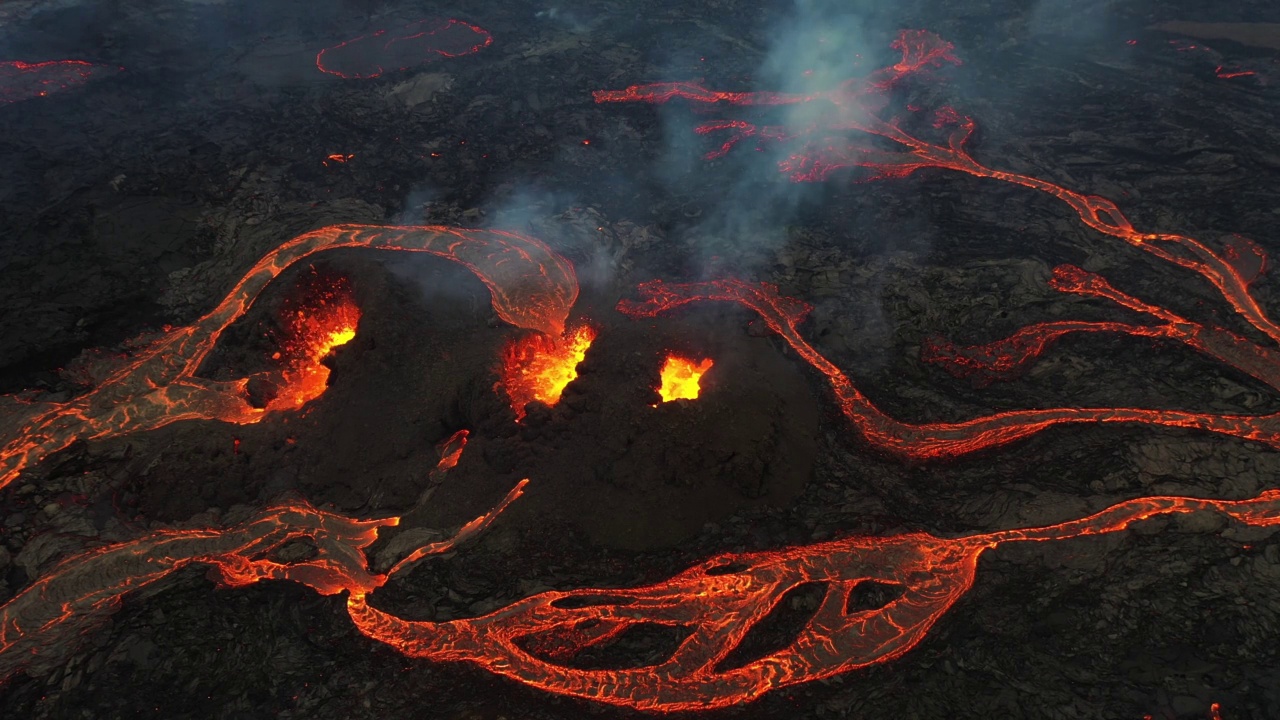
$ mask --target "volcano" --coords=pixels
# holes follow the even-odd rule
[[[1237,720],[1276,717],[1280,587],[1280,328],[1275,283],[1279,16],[1265,3],[1210,9],[1187,3],[776,3],[743,13],[720,3],[423,6],[398,2],[66,2],[0,7],[5,234],[0,249],[0,709],[6,717],[596,718],[1069,717]]]

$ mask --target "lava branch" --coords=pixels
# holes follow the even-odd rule
[[[966,147],[976,127],[974,121],[946,107],[936,114],[935,127],[948,130],[945,144],[932,143],[906,133],[897,120],[884,120],[874,114],[887,105],[886,91],[908,76],[945,63],[960,64],[951,53],[954,47],[931,32],[920,30],[904,30],[892,46],[902,52],[902,61],[826,91],[803,94],[713,91],[694,83],[660,83],[594,92],[595,102],[635,102],[664,103],[678,98],[697,103],[720,103],[739,106],[771,106],[823,102],[832,108],[823,121],[801,129],[759,128],[748,121],[714,121],[697,128],[700,134],[729,130],[731,138],[707,157],[719,157],[747,136],[788,142],[807,139],[809,143],[778,166],[796,182],[822,181],[838,170],[859,166],[872,172],[869,179],[904,177],[922,168],[947,169],[1027,187],[1050,194],[1067,204],[1087,226],[1200,275],[1214,286],[1239,315],[1267,337],[1280,343],[1280,330],[1249,292],[1249,285],[1265,266],[1265,254],[1253,242],[1238,237],[1220,253],[1190,236],[1138,232],[1113,201],[1098,196],[1079,193],[1035,177],[988,168],[973,158]],[[898,152],[861,145],[842,134],[851,132],[881,137],[901,146]]]
[[[222,587],[242,587],[264,580],[289,580],[301,583],[326,596],[346,592],[363,595],[380,587],[394,574],[406,570],[427,556],[446,553],[488,528],[509,505],[521,496],[529,480],[521,480],[495,508],[467,523],[447,539],[418,547],[384,573],[371,572],[365,550],[378,538],[379,529],[399,525],[399,516],[360,521],[318,509],[301,499],[275,505],[238,524],[225,528],[160,529],[132,541],[101,547],[64,560],[0,608],[0,683],[19,671],[38,671],[64,661],[67,654],[76,648],[82,637],[118,609],[125,595],[151,586],[192,564],[210,565],[209,575]],[[465,430],[451,437],[442,447],[442,456],[432,475],[435,479],[455,465],[465,443]],[[273,560],[269,554],[292,541],[309,541],[317,551],[308,559],[284,563]]]
[[[928,338],[922,344],[921,359],[940,366],[956,377],[968,378],[981,387],[996,381],[1014,378],[1061,337],[1074,333],[1103,332],[1177,341],[1203,354],[1249,375],[1275,389],[1280,391],[1280,352],[1260,346],[1234,333],[1188,320],[1168,310],[1137,299],[1116,289],[1100,276],[1069,265],[1055,267],[1050,283],[1051,288],[1064,292],[1107,299],[1125,308],[1155,318],[1160,324],[1148,325],[1101,321],[1062,321],[1038,323],[1022,328],[1009,337],[984,345],[963,347],[939,338]]]
[[[67,402],[32,400],[22,396],[0,396],[0,488],[8,484],[25,468],[81,439],[95,440],[161,427],[180,420],[216,420],[243,425],[259,422],[268,411],[249,404],[246,391],[250,378],[218,382],[195,375],[223,332],[250,307],[266,285],[291,265],[316,253],[339,248],[363,248],[430,253],[460,263],[474,273],[489,289],[494,309],[503,320],[515,326],[558,336],[578,295],[578,285],[572,265],[536,239],[509,232],[434,226],[335,225],[308,232],[287,242],[258,261],[216,307],[193,324],[168,331],[138,353],[119,362],[93,389]]]
[[[882,538],[857,537],[776,551],[720,555],[665,581],[647,587],[544,592],[480,617],[439,623],[404,620],[371,607],[364,594],[352,592],[348,610],[360,631],[410,656],[439,661],[465,661],[545,691],[646,710],[670,711],[715,709],[753,700],[769,690],[828,677],[900,657],[921,641],[936,621],[972,587],[979,555],[1006,542],[1059,540],[1120,531],[1136,522],[1159,515],[1215,511],[1252,526],[1280,525],[1280,491],[1269,491],[1252,500],[1227,501],[1172,497],[1143,498],[1120,503],[1086,518],[1045,527],[1010,530],[950,539],[917,533]],[[825,583],[826,595],[815,613],[787,647],[734,667],[725,662],[751,629],[767,615],[790,590],[807,583]],[[610,642],[629,629],[644,625],[686,628],[690,633],[666,659],[638,668],[587,670],[564,664],[581,651]],[[867,581],[897,586],[903,593],[881,608],[848,611],[850,594]]]
[[[733,301],[753,311],[802,358],[827,378],[842,411],[864,438],[875,447],[917,460],[949,459],[1013,442],[1063,423],[1125,422],[1202,430],[1257,441],[1280,449],[1280,415],[1220,415],[1179,411],[1126,408],[1064,408],[1010,411],[954,423],[908,424],[886,415],[858,390],[849,378],[805,340],[797,328],[811,310],[806,303],[780,295],[776,287],[768,283],[751,284],[737,279],[689,283],[646,282],[640,285],[641,301],[621,300],[617,310],[632,317],[651,317],[695,301]],[[1273,385],[1279,376],[1272,372],[1276,356],[1222,331],[1196,332],[1197,325],[1188,326],[1168,335],[1222,359],[1226,359],[1247,372],[1269,373]],[[1161,315],[1171,322],[1182,320],[1171,314]],[[1095,284],[1090,292],[1103,292]]]
[[[655,585],[636,588],[590,588],[537,594],[480,617],[438,623],[405,620],[370,606],[367,597],[395,574],[427,556],[445,553],[487,528],[524,490],[524,479],[492,510],[468,523],[449,539],[419,548],[384,574],[371,572],[366,552],[382,528],[398,525],[399,517],[360,521],[316,509],[303,501],[280,504],[230,528],[168,529],[68,558],[0,608],[0,679],[57,664],[84,634],[120,606],[124,594],[151,586],[192,564],[205,564],[222,587],[242,587],[264,580],[292,580],[328,596],[348,592],[347,609],[359,632],[408,656],[440,662],[468,662],[545,691],[645,710],[703,710],[731,706],[784,686],[821,679],[897,658],[912,649],[973,584],[980,554],[1007,542],[1059,540],[1117,532],[1152,516],[1214,511],[1251,526],[1280,526],[1280,490],[1268,490],[1252,500],[1233,501],[1161,496],[1124,501],[1088,517],[1044,527],[1013,529],[948,539],[917,532],[882,538],[861,536],[774,551],[720,555]],[[587,670],[565,664],[584,650],[612,642],[628,629],[645,625],[685,628],[691,631],[666,658],[644,667]],[[812,582],[826,585],[821,606],[786,647],[736,665],[730,655],[792,589]],[[849,609],[851,594],[868,581],[893,586],[902,593],[879,609]],[[286,562],[272,560],[269,553],[294,540],[309,540],[317,550],[309,559]],[[457,436],[446,446],[437,471],[447,471]]]

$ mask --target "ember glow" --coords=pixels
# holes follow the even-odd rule
[[[322,72],[349,79],[373,78],[390,71],[407,69],[436,59],[457,57],[478,52],[492,43],[492,36],[483,28],[455,19],[417,21],[397,30],[381,30],[346,41],[336,46],[320,51],[316,58],[316,66]]]
[[[46,97],[84,84],[96,77],[116,72],[119,68],[77,60],[61,60],[31,63],[20,61],[0,62],[0,104],[14,103],[39,97]]]
[[[710,358],[697,361],[674,355],[668,355],[665,360],[660,376],[661,382],[658,390],[663,402],[678,400],[692,400],[697,398],[700,392],[700,383],[702,376],[714,365]]]
[[[281,385],[275,397],[267,406],[268,410],[298,409],[320,396],[327,387],[330,370],[323,362],[334,349],[349,342],[355,338],[361,312],[352,297],[351,289],[345,280],[337,279],[326,287],[314,288],[301,307],[288,312],[285,322],[287,337],[282,351],[275,355],[282,365]]]
[[[488,287],[497,316],[517,327],[558,336],[579,293],[573,266],[536,239],[502,231],[462,229],[444,226],[402,226],[336,225],[302,234],[277,248],[252,267],[221,303],[192,325],[168,330],[125,357],[113,359],[93,374],[101,380],[86,393],[65,401],[42,400],[39,396],[0,396],[0,488],[13,481],[21,470],[80,439],[97,440],[160,427],[182,420],[215,420],[238,424],[258,423],[266,412],[249,404],[246,389],[250,378],[218,382],[196,375],[225,329],[240,318],[270,281],[290,265],[317,252],[340,248],[364,248],[428,253],[457,262],[473,272]],[[271,385],[285,385],[279,377],[267,376]],[[340,336],[324,335],[318,348]],[[324,332],[342,332],[342,322]]]
[[[531,333],[508,343],[504,349],[499,381],[495,387],[507,394],[518,422],[524,418],[527,404],[536,400],[551,407],[557,404],[565,387],[577,377],[577,369],[596,336],[595,330],[587,325],[581,325],[567,331],[563,336],[551,336],[539,333]]]

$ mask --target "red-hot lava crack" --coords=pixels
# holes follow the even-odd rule
[[[871,445],[919,461],[953,458],[1019,440],[1056,425],[1070,423],[1125,422],[1197,429],[1258,441],[1280,449],[1280,415],[1219,415],[1177,411],[1124,408],[1062,408],[1003,412],[962,422],[911,424],[891,418],[876,407],[845,374],[805,340],[797,328],[811,310],[804,302],[780,295],[774,285],[730,279],[695,283],[648,282],[640,285],[641,301],[620,301],[618,311],[634,317],[651,317],[695,301],[732,301],[757,312],[769,328],[780,335],[806,362],[825,375],[844,414]],[[1189,324],[1161,335],[1180,339],[1247,372],[1269,372],[1270,383],[1276,385],[1277,356],[1223,331],[1211,331]],[[1059,273],[1083,281],[1101,279],[1075,269]],[[1159,317],[1176,325],[1184,321],[1169,313]],[[1101,287],[1094,284],[1089,294],[1103,294]]]
[[[215,420],[238,424],[258,423],[269,410],[252,406],[245,392],[250,378],[219,382],[197,376],[197,372],[225,329],[247,310],[267,284],[289,266],[317,252],[339,248],[363,248],[430,253],[460,263],[474,273],[490,290],[494,309],[503,320],[515,326],[559,337],[579,291],[573,266],[538,240],[513,233],[493,230],[472,230],[441,226],[396,226],[338,225],[319,229],[296,237],[264,257],[249,270],[220,304],[192,325],[169,330],[111,368],[91,390],[66,402],[52,402],[26,396],[0,396],[0,488],[12,481],[20,471],[79,439],[96,440],[160,427],[182,420]],[[288,385],[288,378],[267,374],[273,385]]]
[[[476,53],[493,43],[492,36],[483,28],[455,19],[433,19],[419,21],[395,30],[381,30],[346,41],[336,46],[322,50],[316,56],[316,66],[320,71],[348,79],[373,78],[389,71],[406,69],[440,58],[450,58]]]
[[[19,102],[39,97],[46,97],[85,84],[94,78],[117,72],[120,68],[78,60],[57,60],[31,63],[20,61],[10,61],[0,62],[0,105]]]

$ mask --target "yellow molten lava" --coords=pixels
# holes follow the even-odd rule
[[[669,354],[661,371],[661,384],[659,390],[663,402],[683,399],[688,400],[696,399],[700,392],[700,379],[713,365],[713,361],[708,358],[698,362]]]
[[[337,347],[346,344],[355,338],[356,330],[354,326],[348,326],[329,333],[328,337],[317,346],[316,352],[313,356],[317,360],[323,359],[330,352]]]
[[[267,410],[298,409],[322,395],[327,387],[330,369],[321,362],[331,351],[355,338],[360,317],[360,310],[346,292],[335,291],[334,295],[326,299],[309,312],[297,311],[289,323],[290,336],[282,353],[277,353],[275,357],[283,361],[282,384],[277,394],[268,404]]]
[[[577,368],[597,335],[587,324],[566,330],[565,336],[557,339],[541,334],[533,334],[509,343],[504,350],[501,378],[497,385],[507,393],[518,422],[524,418],[526,404],[536,400],[553,407],[558,402],[565,387],[577,377]]]

